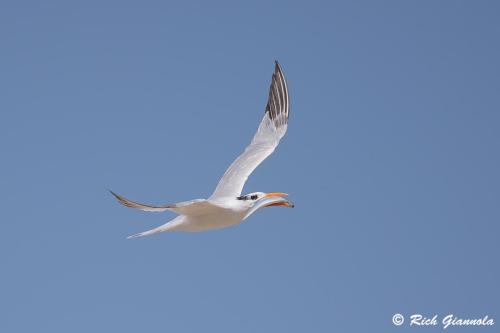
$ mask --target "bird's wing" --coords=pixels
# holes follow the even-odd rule
[[[110,190],[110,192],[119,202],[125,206],[132,208],[136,208],[144,211],[151,212],[163,212],[167,210],[171,210],[172,206],[171,204],[157,206],[138,203],[128,199]]]
[[[220,209],[220,207],[204,199],[197,199],[173,204],[169,204],[156,206],[138,203],[131,200],[127,199],[120,195],[111,191],[110,191],[113,196],[122,204],[125,206],[138,209],[149,212],[163,212],[169,210],[181,215],[194,216],[206,214],[212,210]]]
[[[289,99],[287,86],[285,78],[279,63],[276,61],[269,92],[269,96],[264,116],[257,131],[250,144],[245,150],[230,166],[220,180],[211,198],[228,197],[235,197],[240,196],[245,183],[250,175],[260,163],[268,157],[275,149],[286,132],[287,128],[289,112]]]

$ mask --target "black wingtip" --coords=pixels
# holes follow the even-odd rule
[[[277,70],[281,70],[281,67],[278,61],[278,60],[275,59],[274,61],[275,63],[275,69]]]
[[[116,199],[120,200],[120,195],[119,195],[111,190],[109,188],[108,190]]]

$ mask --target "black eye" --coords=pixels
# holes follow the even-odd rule
[[[250,199],[251,197],[251,200],[255,200],[259,197],[256,195],[251,195]]]

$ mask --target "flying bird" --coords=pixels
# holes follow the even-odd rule
[[[240,156],[231,164],[222,177],[211,196],[207,199],[198,199],[172,204],[167,204],[158,206],[142,204],[129,200],[111,191],[112,195],[122,204],[128,207],[135,208],[148,212],[157,212],[172,211],[179,216],[156,228],[129,236],[128,238],[140,237],[168,231],[183,231],[192,232],[223,228],[237,224],[244,220],[261,208],[273,206],[283,206],[292,208],[295,206],[291,202],[284,198],[287,194],[282,192],[255,192],[244,195],[241,194],[245,183],[250,175],[262,161],[266,159],[275,149],[286,132],[289,115],[289,98],[286,80],[280,65],[275,60],[275,68],[270,85],[269,94],[264,116],[251,142]]]

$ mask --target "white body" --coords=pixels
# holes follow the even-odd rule
[[[205,210],[203,214],[191,216],[187,215],[181,215],[168,223],[165,227],[172,231],[177,231],[196,232],[224,228],[240,223],[243,219],[250,208],[250,207],[241,206],[237,200],[224,202],[222,206],[216,204]]]

